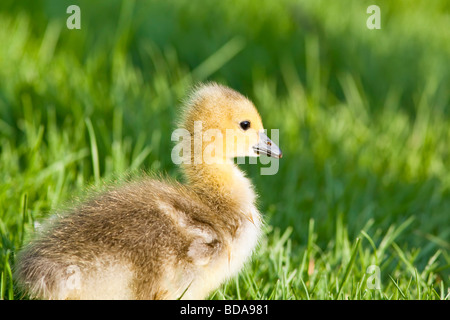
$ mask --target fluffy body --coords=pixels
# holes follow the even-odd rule
[[[169,180],[145,178],[113,188],[91,197],[85,202],[56,218],[49,220],[43,230],[19,253],[15,273],[20,285],[31,297],[49,299],[178,299],[203,299],[228,278],[236,274],[248,259],[257,244],[261,226],[261,217],[255,206],[256,195],[250,182],[228,157],[222,164],[189,164],[182,167],[188,183],[184,184]],[[209,84],[196,89],[187,103],[181,125],[191,131],[195,119],[203,120],[206,128],[216,126],[224,130],[233,127],[242,119],[252,119],[257,130],[262,129],[262,124],[258,114],[251,102],[233,90],[214,84]],[[258,138],[253,135],[250,140]]]

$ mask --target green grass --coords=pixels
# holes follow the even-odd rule
[[[366,9],[374,1],[238,1],[196,4],[190,1],[98,2],[79,1],[82,12],[82,30],[70,31],[65,28],[67,1],[2,1],[0,8],[0,44],[0,71],[0,299],[21,299],[12,282],[15,253],[28,238],[36,224],[91,186],[100,186],[103,182],[144,171],[162,171],[176,178],[180,175],[170,159],[172,145],[170,138],[179,103],[190,86],[198,81],[215,80],[234,87],[253,99],[261,114],[266,128],[280,129],[279,144],[283,151],[279,172],[273,176],[259,176],[260,165],[243,165],[260,195],[259,205],[266,218],[265,234],[253,258],[240,275],[212,294],[211,299],[449,299],[450,267],[450,105],[448,57],[450,53],[450,21],[444,13],[450,9],[447,1],[416,1],[413,5],[406,1],[376,1],[382,12],[382,30],[370,31],[365,27]],[[373,279],[370,265],[379,268],[380,289],[372,288]]]

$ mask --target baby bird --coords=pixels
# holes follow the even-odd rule
[[[18,284],[33,298],[54,299],[204,299],[227,279],[237,274],[256,246],[261,230],[262,218],[255,206],[256,195],[251,183],[233,161],[234,157],[257,156],[261,153],[280,158],[282,152],[265,134],[260,116],[252,103],[239,93],[227,87],[213,83],[207,83],[196,87],[185,102],[179,126],[184,139],[174,150],[182,151],[181,167],[186,179],[185,184],[167,179],[153,179],[148,177],[109,189],[93,197],[62,215],[49,220],[46,227],[18,254],[15,273]],[[172,159],[180,154],[172,151]]]

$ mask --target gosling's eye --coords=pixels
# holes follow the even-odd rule
[[[250,122],[248,121],[243,121],[240,123],[240,127],[244,130],[246,130],[250,128]]]

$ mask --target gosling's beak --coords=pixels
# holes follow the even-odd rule
[[[258,144],[257,144],[252,147],[255,152],[259,155],[260,154],[264,154],[270,157],[279,158],[283,157],[282,156],[282,152],[277,145],[270,140],[265,133],[261,131],[259,134],[259,140]]]

